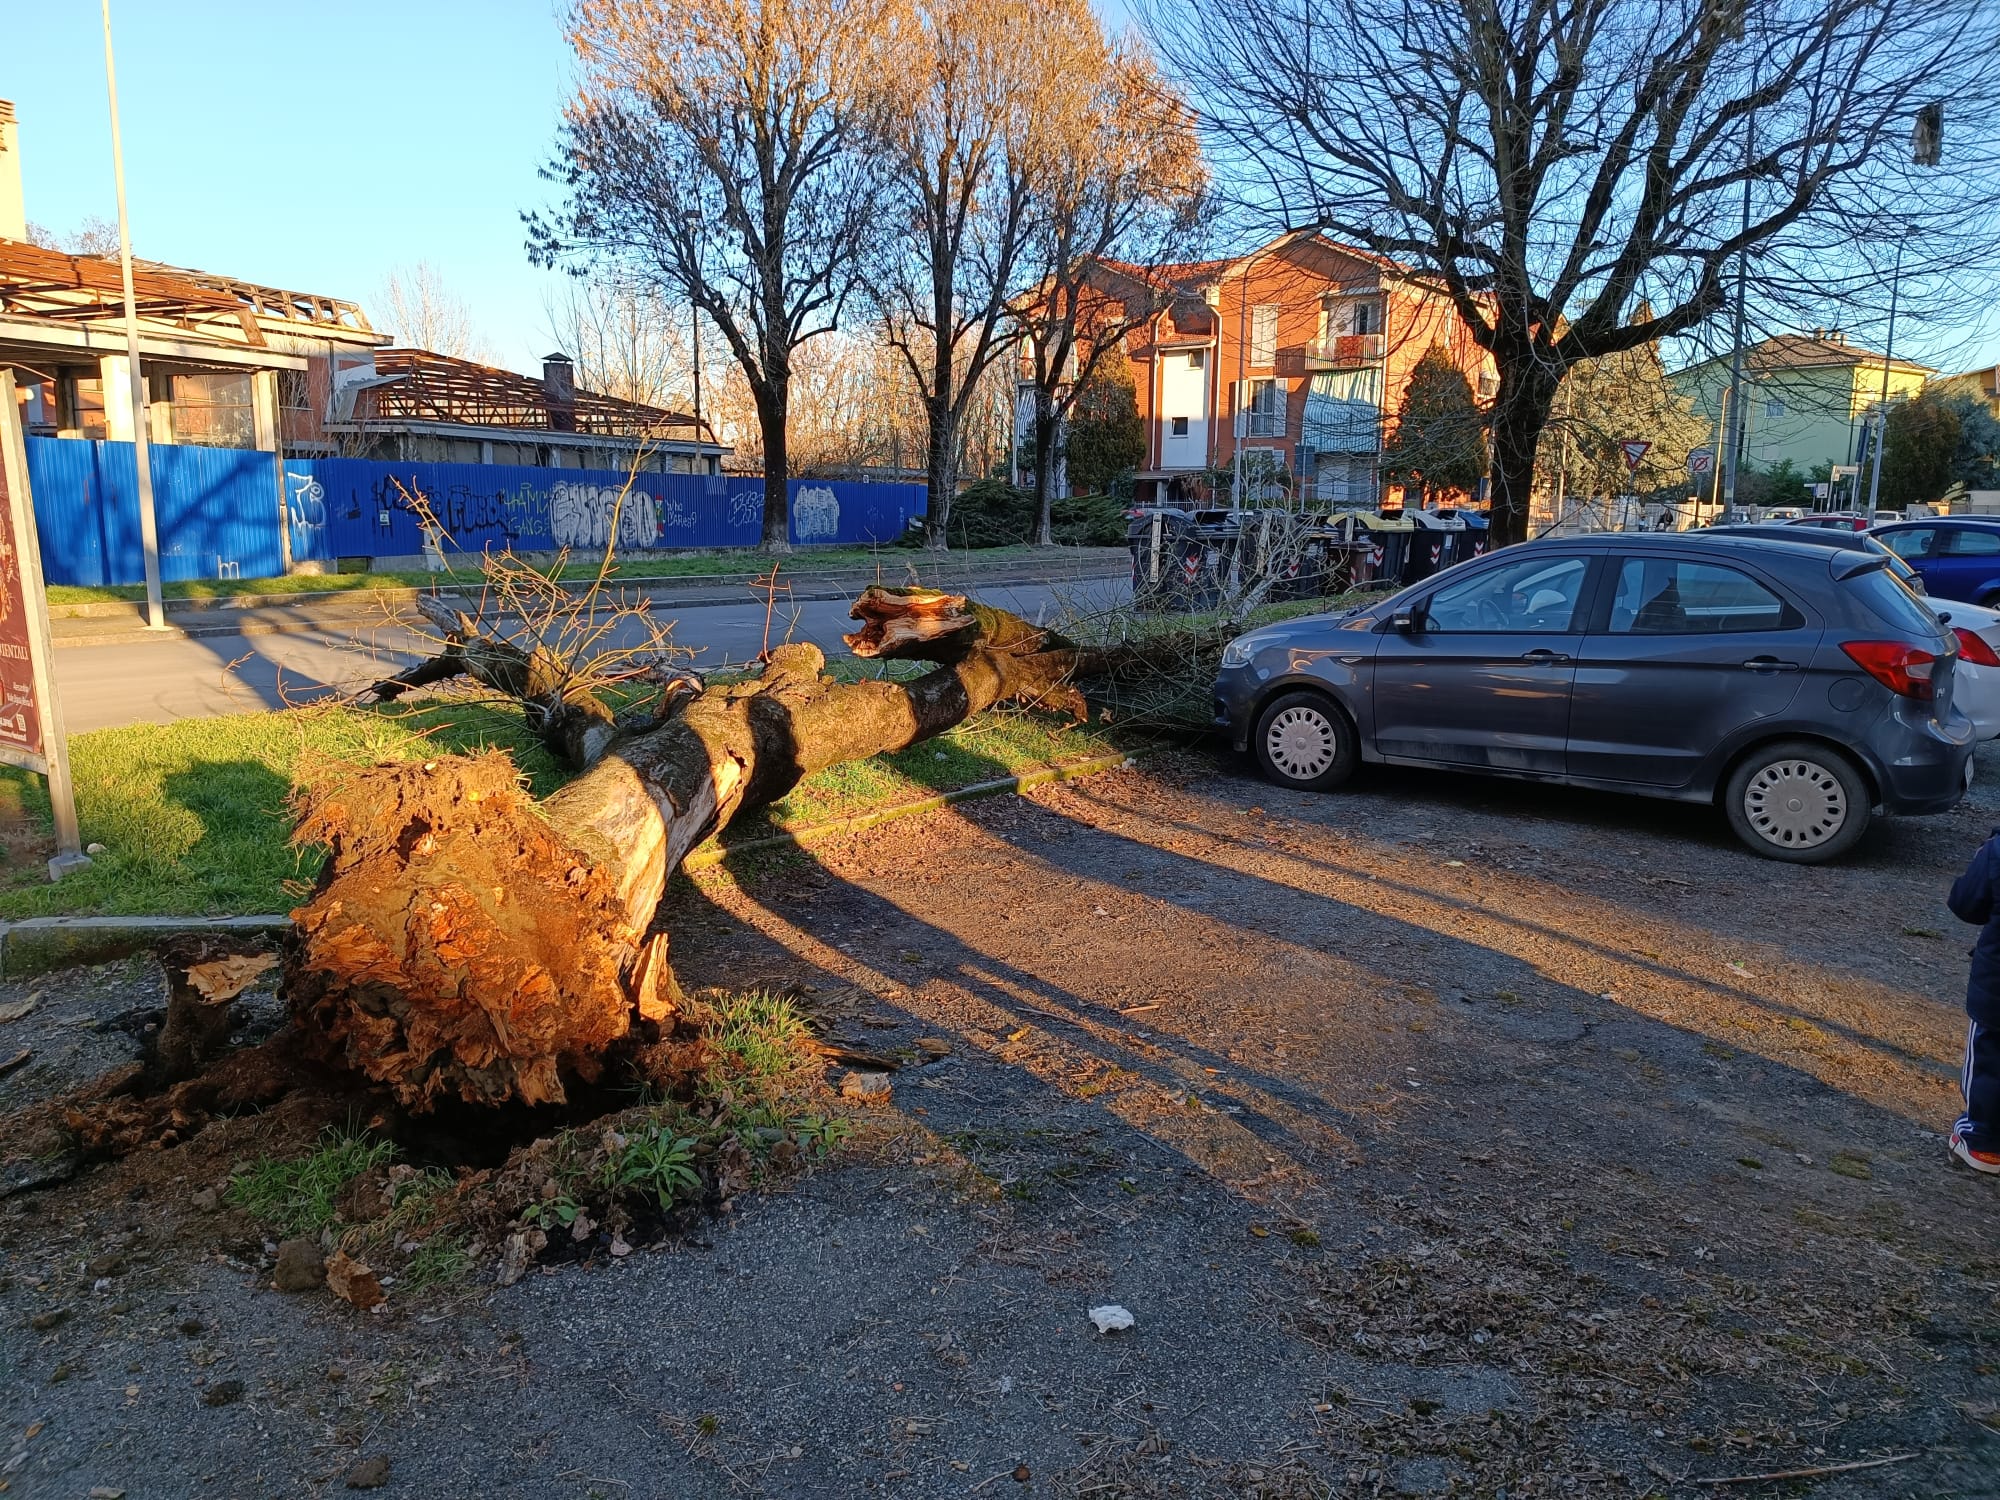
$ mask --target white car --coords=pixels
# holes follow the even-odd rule
[[[1959,601],[1929,599],[1925,600],[1956,635],[1960,648],[1959,660],[1953,672],[1953,702],[1971,719],[1981,740],[2000,736],[2000,611]]]

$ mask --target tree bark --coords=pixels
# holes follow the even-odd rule
[[[1488,545],[1494,549],[1527,540],[1537,449],[1559,386],[1559,378],[1543,374],[1534,366],[1532,353],[1525,351],[1519,360],[1498,360],[1500,381],[1491,418],[1493,491]]]
[[[1037,385],[1034,400],[1035,482],[1034,486],[1037,521],[1034,541],[1037,546],[1053,546],[1052,511],[1061,436],[1062,420],[1055,401],[1044,387]]]
[[[926,546],[936,550],[947,550],[950,512],[956,493],[960,466],[959,421],[949,394],[926,401],[927,444],[926,463]]]
[[[1003,700],[1083,708],[1070,679],[1102,665],[1056,635],[961,597],[928,590],[869,588],[852,611],[864,626],[846,640],[857,656],[941,663],[913,682],[830,680],[817,647],[793,644],[774,651],[760,679],[706,690],[660,728],[616,740],[595,767],[538,806],[525,796],[505,754],[328,771],[298,797],[296,842],[330,850],[314,895],[298,910],[286,964],[286,995],[309,1048],[318,1056],[385,1085],[413,1109],[453,1096],[480,1103],[561,1101],[567,1080],[594,1080],[609,1047],[672,1016],[679,997],[653,917],[668,880],[691,849],[746,808],[772,800],[824,766],[909,746]]]
[[[760,546],[767,552],[786,553],[792,550],[789,522],[788,379],[783,383],[774,382],[759,390],[755,399],[759,419],[764,458],[764,505]]]

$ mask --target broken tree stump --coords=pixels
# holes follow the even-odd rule
[[[165,972],[168,991],[166,1013],[156,1045],[156,1081],[170,1085],[190,1078],[225,1052],[233,1024],[235,1000],[259,978],[278,964],[277,955],[245,944],[244,940],[204,934],[191,934],[167,939],[158,946],[157,953]]]
[[[286,995],[306,1044],[324,1059],[384,1085],[413,1110],[449,1097],[490,1104],[562,1101],[567,1080],[594,1080],[606,1051],[642,1024],[667,1021],[679,1003],[663,934],[651,929],[666,883],[686,855],[745,808],[774,800],[823,767],[909,746],[1003,700],[1083,708],[1071,678],[1100,665],[1059,636],[961,597],[923,589],[870,588],[853,609],[864,626],[846,640],[858,656],[937,661],[937,669],[911,680],[834,681],[817,647],[790,644],[772,652],[759,678],[704,689],[662,725],[604,739],[591,769],[538,805],[526,796],[506,756],[442,757],[419,764],[321,768],[298,796],[296,841],[330,850],[316,892],[297,912],[286,962]]]

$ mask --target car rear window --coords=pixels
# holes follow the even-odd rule
[[[1935,614],[1885,566],[1870,568],[1851,577],[1846,582],[1879,618],[1894,628],[1928,638],[1934,638],[1942,632]]]

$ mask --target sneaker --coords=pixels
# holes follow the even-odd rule
[[[1977,1172],[1992,1175],[2000,1175],[2000,1154],[1976,1149],[1971,1146],[1955,1131],[1950,1138],[1949,1144],[1952,1155]]]

